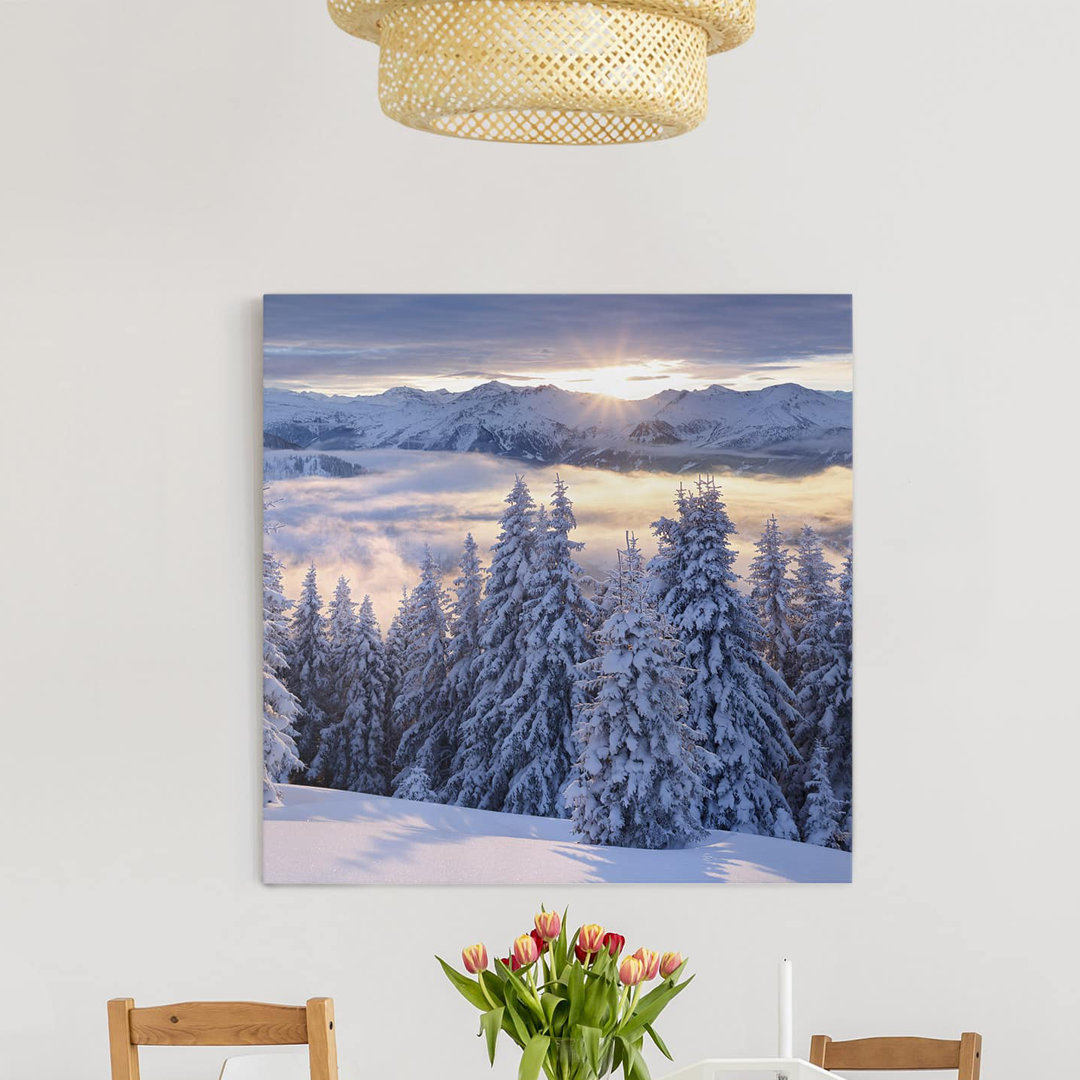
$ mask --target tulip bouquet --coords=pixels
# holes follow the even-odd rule
[[[672,1057],[652,1025],[666,1005],[692,981],[679,981],[687,962],[677,951],[660,954],[644,947],[625,955],[625,937],[590,923],[568,935],[564,916],[543,910],[535,916],[534,929],[516,939],[508,956],[495,960],[492,971],[484,944],[471,945],[461,952],[466,975],[437,957],[446,975],[466,1000],[481,1011],[480,1026],[492,1064],[500,1031],[505,1033],[522,1051],[517,1080],[537,1080],[541,1069],[549,1080],[596,1080],[621,1066],[626,1080],[650,1080],[641,1050],[647,1035],[665,1057]],[[656,986],[643,993],[644,984],[660,978]]]

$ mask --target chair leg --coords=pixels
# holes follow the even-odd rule
[[[960,1055],[958,1080],[979,1080],[981,1061],[981,1035],[974,1033],[965,1033],[961,1035],[960,1046]]]
[[[327,998],[313,998],[306,1003],[310,1069],[311,1080],[338,1080],[338,1070],[333,1005],[332,1000]]]
[[[820,1035],[812,1036],[809,1059],[810,1064],[814,1065],[825,1070],[826,1053],[826,1049],[831,1040],[830,1036]]]
[[[112,1080],[139,1080],[139,1071],[138,1048],[131,1043],[130,1021],[130,1013],[134,1006],[134,999],[113,999],[108,1002],[108,1024]]]

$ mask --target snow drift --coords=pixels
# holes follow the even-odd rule
[[[510,883],[687,882],[736,883],[843,882],[851,881],[851,853],[796,842],[713,830],[699,845],[681,850],[655,851],[586,845],[573,840],[570,821],[471,809],[294,785],[279,785],[282,804],[264,810],[264,880],[268,883],[506,884]]]

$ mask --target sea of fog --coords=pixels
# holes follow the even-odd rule
[[[585,571],[599,579],[605,577],[628,530],[635,533],[647,556],[656,551],[649,523],[673,512],[673,495],[679,483],[692,484],[695,477],[645,472],[622,473],[569,466],[537,466],[483,454],[392,450],[335,451],[333,456],[364,466],[372,472],[352,478],[305,477],[272,482],[268,496],[276,504],[267,516],[281,525],[267,539],[268,546],[284,561],[286,594],[294,600],[309,562],[316,562],[321,594],[327,601],[339,574],[350,579],[355,600],[370,593],[384,630],[396,610],[403,586],[413,586],[425,544],[429,545],[446,571],[446,587],[451,587],[465,534],[471,531],[484,553],[495,541],[504,500],[517,475],[524,475],[537,502],[549,500],[556,471],[568,485],[578,525],[573,538],[586,546],[577,556]],[[786,533],[793,537],[805,522],[824,534],[831,560],[838,565],[851,536],[852,469],[833,466],[815,474],[797,478],[750,474],[715,474],[736,529],[737,571],[745,574],[765,518],[774,513]],[[269,457],[295,451],[265,451]]]

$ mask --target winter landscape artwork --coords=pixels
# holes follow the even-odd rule
[[[263,867],[269,883],[839,882],[852,877],[852,321],[849,295],[270,295],[264,299]]]

